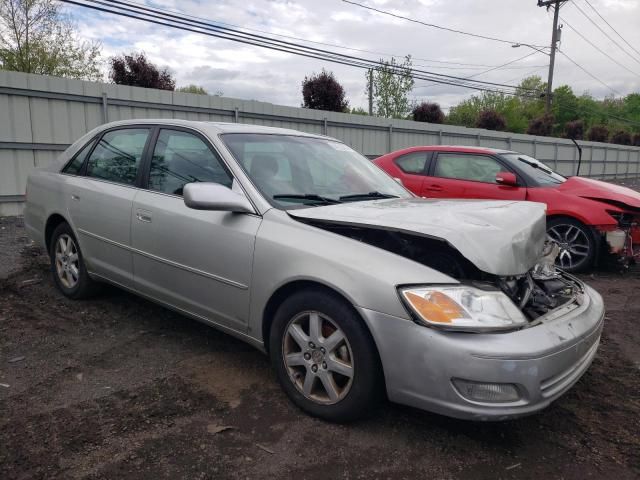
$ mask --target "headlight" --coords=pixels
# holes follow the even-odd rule
[[[412,287],[400,288],[400,294],[405,302],[418,318],[428,325],[450,330],[468,331],[508,330],[527,324],[527,321],[523,314],[502,291],[485,291],[471,286],[454,286]]]

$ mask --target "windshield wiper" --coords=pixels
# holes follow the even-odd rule
[[[291,194],[277,194],[272,196],[272,198],[277,200],[280,199],[287,200],[285,199],[298,200],[308,200],[321,203],[328,204],[336,204],[343,203],[339,200],[326,197],[315,194],[297,194],[293,193]]]
[[[521,157],[518,157],[519,160],[533,167],[534,168],[539,169],[549,174],[554,173],[551,169],[540,164],[541,163],[533,162],[529,161]]]
[[[383,193],[376,191],[372,191],[372,192],[347,195],[339,197],[341,201],[348,200],[356,200],[377,199],[394,198],[398,198],[398,196],[390,194]]]

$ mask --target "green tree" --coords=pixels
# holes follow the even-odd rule
[[[61,10],[61,3],[54,0],[0,0],[0,67],[4,69],[37,74],[92,80],[102,80],[103,77],[99,67],[100,44],[79,40],[72,19]]]
[[[579,119],[578,99],[569,85],[563,85],[558,87],[553,91],[552,112],[556,123],[561,130],[568,122]]]
[[[414,84],[414,80],[412,76],[412,63],[411,56],[407,55],[402,63],[397,63],[394,57],[389,61],[385,61],[381,59],[382,66],[375,69],[373,73],[373,95],[375,103],[376,115],[389,118],[405,118],[409,113],[411,109],[411,103],[408,97],[409,92],[413,89]],[[367,80],[369,77],[370,72],[367,72]]]
[[[357,115],[368,115],[368,111],[361,107],[353,107],[348,113],[354,114]]]
[[[177,88],[176,91],[178,92],[195,94],[208,95],[208,93],[203,87],[193,84],[189,84],[189,85]]]

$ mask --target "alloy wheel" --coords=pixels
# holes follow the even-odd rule
[[[74,240],[68,234],[63,234],[58,237],[55,248],[55,266],[58,277],[63,286],[69,289],[73,289],[78,283],[80,275],[80,270],[78,250]]]
[[[556,224],[548,229],[547,233],[549,237],[559,245],[560,249],[556,262],[560,268],[571,269],[581,264],[589,256],[591,247],[589,238],[584,230],[575,225],[569,224]]]
[[[283,338],[282,353],[284,364],[291,380],[301,394],[308,399],[320,404],[335,404],[344,398],[348,393],[353,382],[354,370],[353,356],[350,344],[344,333],[332,319],[318,311],[305,311],[292,318],[288,324]]]

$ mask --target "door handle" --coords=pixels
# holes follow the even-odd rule
[[[80,197],[79,196],[75,194],[71,194],[71,199],[76,201],[80,200]]]
[[[438,192],[443,191],[443,187],[440,185],[433,184],[426,187],[426,190]]]
[[[138,220],[143,222],[150,223],[152,222],[152,216],[151,212],[146,211],[142,210],[138,210],[136,213],[136,216]]]

